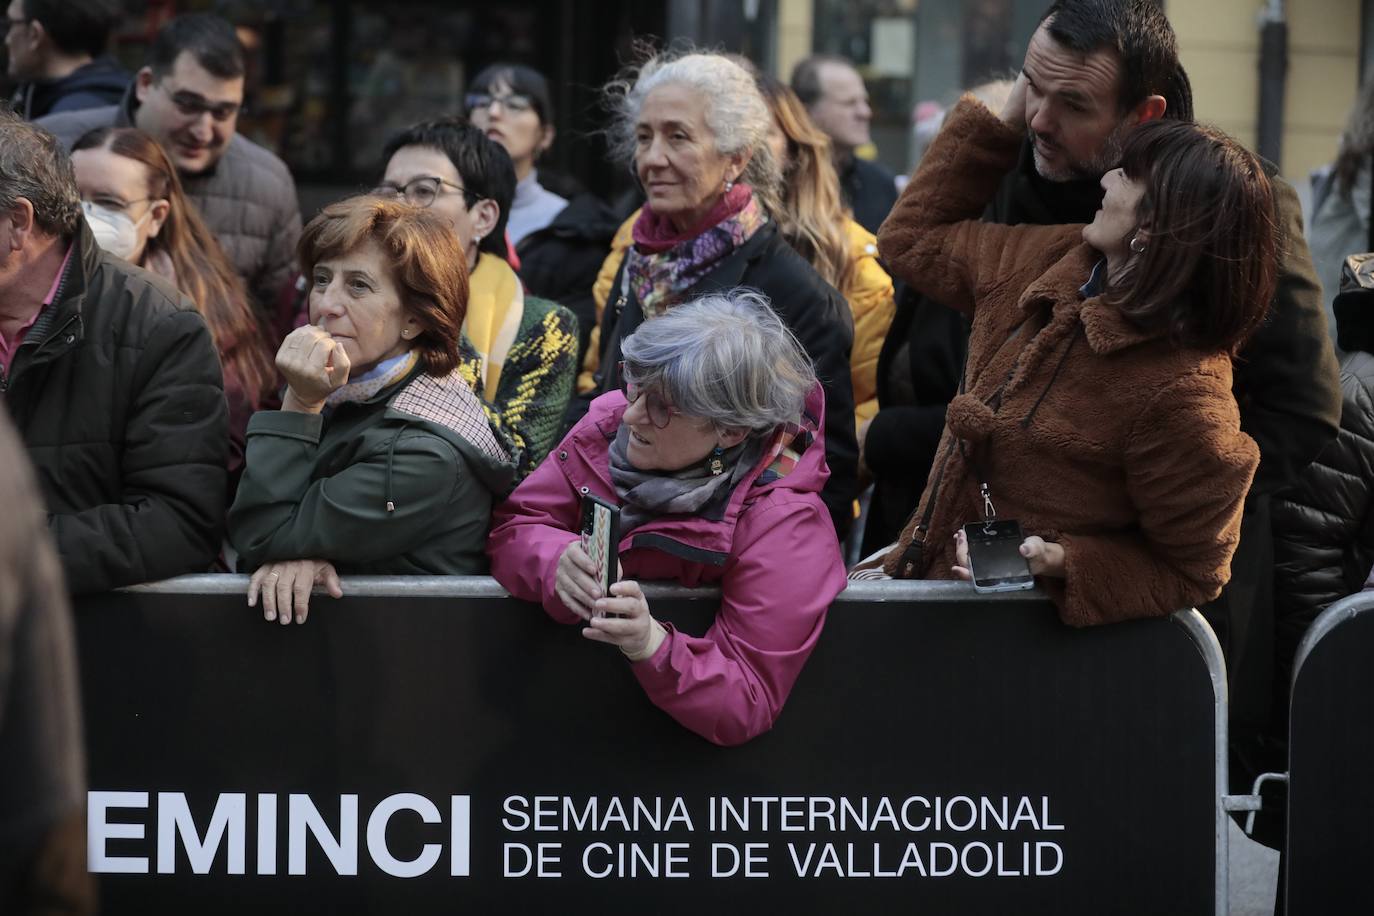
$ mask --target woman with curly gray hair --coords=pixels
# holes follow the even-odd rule
[[[652,702],[695,733],[723,746],[742,743],[772,726],[820,633],[828,605],[844,586],[845,569],[820,491],[826,478],[820,388],[809,360],[764,296],[748,291],[733,291],[677,306],[623,339],[622,389],[600,396],[549,458],[496,510],[488,547],[494,577],[517,598],[540,603],[556,622],[581,625],[585,638],[617,646]],[[652,616],[637,579],[720,586],[722,600],[715,621],[702,637],[689,635]],[[618,561],[622,576],[603,594],[598,566],[580,543],[582,501],[590,496],[620,507],[620,538],[608,554],[607,566]]]
[[[729,56],[713,53],[661,54],[606,89],[613,112],[612,147],[639,179],[648,200],[633,227],[633,243],[617,272],[600,324],[600,347],[588,354],[598,368],[583,394],[605,393],[621,386],[622,341],[647,320],[659,318],[680,303],[739,285],[760,290],[815,364],[824,391],[829,477],[823,495],[838,532],[848,529],[856,487],[857,458],[849,364],[854,328],[847,303],[782,237],[775,221],[781,177],[767,141],[772,119],[751,73]]]

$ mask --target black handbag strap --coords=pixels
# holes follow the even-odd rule
[[[919,569],[923,567],[924,538],[932,520],[940,488],[949,460],[959,441],[952,435],[941,457],[940,465],[930,485],[928,498],[919,522],[913,530],[911,540],[898,561],[899,577],[910,578]],[[1005,347],[1020,336],[1031,316],[1027,316],[1021,323],[1016,326],[985,365],[990,366]],[[968,352],[966,347],[961,367],[959,388],[956,397],[965,394],[967,387]],[[1016,360],[994,395],[998,398],[1014,373],[1017,365]],[[917,516],[914,511],[907,524]]]

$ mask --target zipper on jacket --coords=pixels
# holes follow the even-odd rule
[[[20,369],[26,370],[32,366],[41,364],[63,352],[61,344],[69,345],[75,342],[75,337],[71,332],[72,326],[79,322],[79,316],[73,315],[57,330],[49,334],[47,338],[34,346],[31,356]],[[10,384],[18,375],[12,362],[8,376],[3,390],[7,390]],[[17,354],[26,344],[15,349]]]
[[[670,536],[654,532],[631,534],[630,541],[630,548],[638,548],[655,549],[663,553],[688,561],[722,568],[730,556],[725,552],[708,550],[690,545]]]

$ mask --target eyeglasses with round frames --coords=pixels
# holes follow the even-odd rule
[[[441,194],[443,188],[449,188],[463,195],[466,207],[470,208],[483,198],[461,186],[436,176],[422,176],[412,179],[403,185],[384,181],[372,190],[371,194],[385,199],[394,200],[403,198],[407,203],[420,208],[429,208]]]
[[[658,429],[664,429],[669,425],[673,417],[681,415],[680,411],[675,407],[668,404],[655,392],[647,391],[631,380],[622,371],[622,389],[628,403],[633,405],[643,397],[645,401],[645,409],[649,419],[653,426]]]

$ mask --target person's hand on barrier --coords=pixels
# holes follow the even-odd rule
[[[1019,551],[1027,560],[1032,575],[1059,578],[1066,578],[1065,557],[1065,550],[1060,544],[1045,541],[1040,536],[1030,536],[1025,539],[1020,547]]]
[[[603,596],[597,580],[597,566],[579,541],[573,541],[560,556],[556,569],[555,592],[566,607],[585,619],[592,619],[593,603]]]
[[[319,413],[323,408],[327,396],[347,382],[351,367],[350,361],[342,345],[321,327],[306,325],[293,330],[284,340],[276,356],[276,366],[286,381],[288,390],[283,402],[283,409],[307,413]]]
[[[595,600],[593,607],[598,616],[592,616],[582,632],[585,638],[618,646],[627,659],[634,662],[651,657],[658,649],[667,635],[665,628],[652,617],[639,584],[631,579],[612,584],[610,597]]]
[[[323,560],[303,559],[268,563],[258,568],[250,579],[247,597],[248,607],[255,607],[261,595],[265,621],[277,620],[283,625],[291,624],[294,615],[295,623],[303,624],[308,616],[311,591],[316,586],[322,586],[332,598],[341,598],[343,594],[340,579],[332,563]]]
[[[1062,546],[1053,542],[1048,542],[1038,536],[1030,536],[1023,541],[1019,549],[1020,554],[1026,559],[1032,575],[1062,578],[1066,577],[1065,554]],[[952,571],[956,578],[965,581],[972,581],[966,535],[961,528],[955,533],[956,547],[956,559]]]

